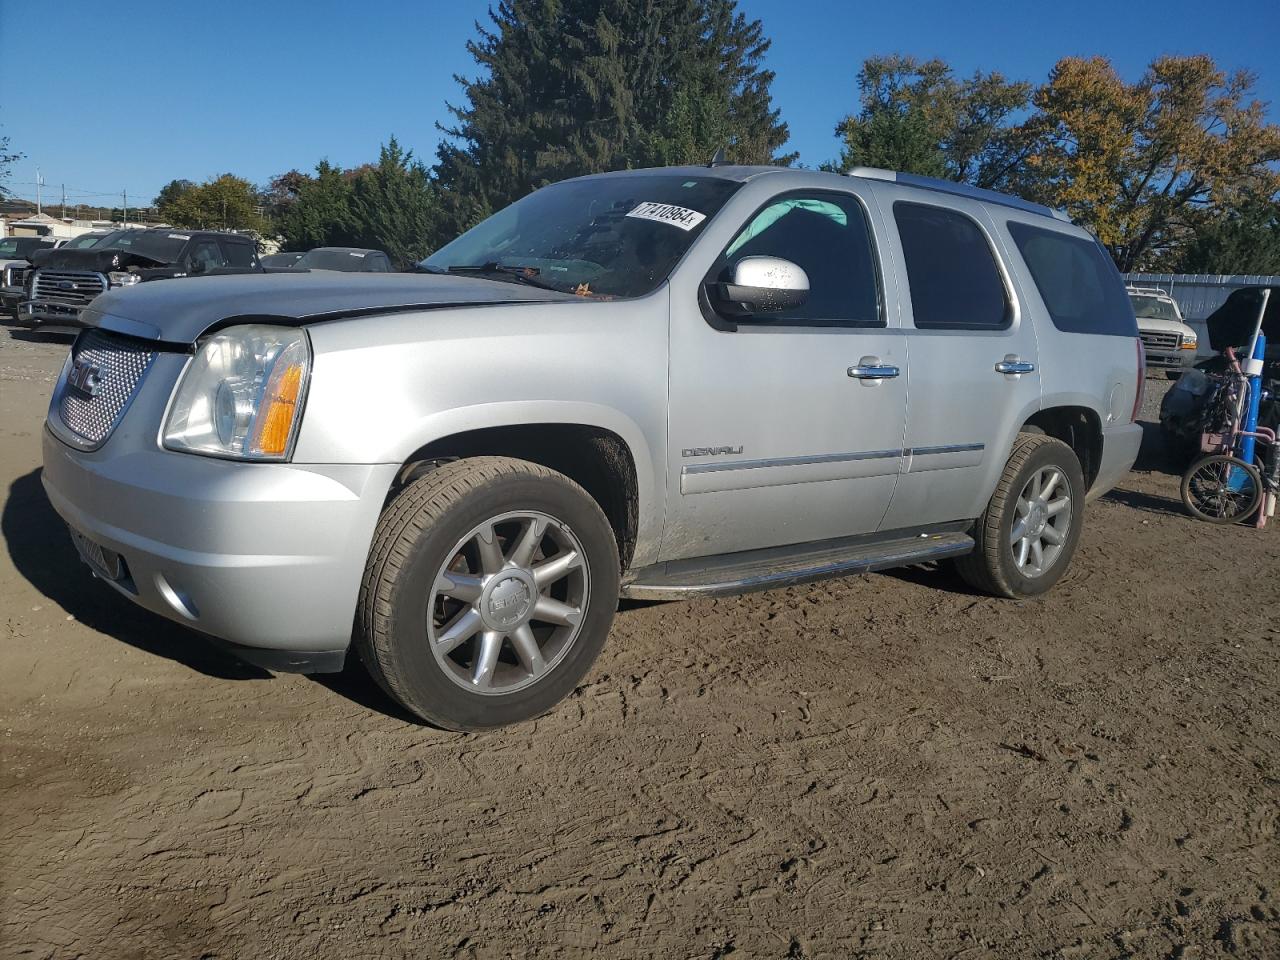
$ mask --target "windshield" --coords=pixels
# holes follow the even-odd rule
[[[101,243],[97,246],[134,252],[158,261],[169,263],[175,262],[184,246],[190,238],[189,234],[125,230],[112,237],[110,243]]]
[[[1138,318],[1149,318],[1181,322],[1174,302],[1153,296],[1139,295],[1130,295],[1131,300],[1135,314]]]
[[[364,272],[379,269],[381,265],[380,258],[376,264],[371,259],[368,251],[318,248],[305,253],[294,266],[301,268],[349,272]]]
[[[106,235],[96,234],[84,234],[70,240],[63,246],[67,249],[77,249],[91,247],[97,244]]]
[[[436,272],[467,267],[501,280],[513,268],[541,285],[585,296],[636,297],[654,290],[666,277],[705,226],[741,184],[713,177],[634,175],[569,181],[543,188],[490,217],[422,262],[421,267]]]

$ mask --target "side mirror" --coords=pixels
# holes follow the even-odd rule
[[[780,312],[797,308],[807,303],[810,287],[808,276],[802,268],[789,261],[769,256],[748,256],[734,264],[730,281],[711,284],[711,299],[717,310],[730,316],[747,316]]]

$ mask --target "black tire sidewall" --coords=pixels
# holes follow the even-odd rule
[[[1018,471],[1011,486],[1012,493],[999,520],[999,545],[998,560],[1001,574],[1017,597],[1030,597],[1045,593],[1058,583],[1070,567],[1083,528],[1086,488],[1079,462],[1072,450],[1064,444],[1054,442],[1034,451]],[[1071,521],[1062,551],[1048,572],[1038,577],[1027,577],[1018,570],[1010,543],[1012,529],[1017,517],[1017,499],[1034,473],[1049,466],[1056,467],[1063,472],[1070,490],[1071,504]]]
[[[616,610],[619,576],[615,536],[596,503],[566,479],[506,474],[465,495],[416,536],[405,533],[407,557],[388,600],[392,608],[388,628],[403,692],[411,701],[410,708],[441,725],[457,729],[479,729],[505,725],[541,715],[567,696],[594,662],[605,641]],[[426,629],[427,605],[436,576],[447,555],[468,532],[486,519],[521,509],[542,512],[566,524],[584,547],[589,573],[588,609],[578,636],[565,657],[547,676],[527,688],[503,696],[470,693],[451,680],[429,647]]]

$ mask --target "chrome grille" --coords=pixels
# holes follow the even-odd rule
[[[122,417],[155,356],[155,352],[147,350],[131,341],[96,329],[88,329],[81,334],[72,348],[70,362],[58,387],[59,393],[57,405],[62,423],[89,448],[96,448],[106,441]]]
[[[27,275],[31,267],[11,265],[4,269],[3,285],[10,287],[21,287],[25,285]]]
[[[105,277],[100,273],[44,270],[38,270],[35,275],[32,299],[75,306],[84,306],[106,290],[108,285]]]
[[[1151,332],[1140,332],[1140,336],[1145,348],[1149,351],[1153,349],[1158,350],[1178,350],[1181,340],[1181,335],[1177,333]]]

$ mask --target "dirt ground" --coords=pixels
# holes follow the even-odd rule
[[[1280,805],[1277,530],[1217,529],[1182,515],[1175,480],[1151,451],[1119,490],[1092,506],[1071,574],[1047,599],[1021,605],[973,595],[945,570],[916,569],[737,598],[624,608],[599,663],[570,699],[544,720],[481,736],[444,733],[410,722],[355,669],[334,678],[271,676],[222,656],[197,636],[130,606],[81,567],[39,484],[41,418],[67,343],[32,341],[0,328],[0,619],[0,956],[29,958],[566,957],[1280,957]]]

